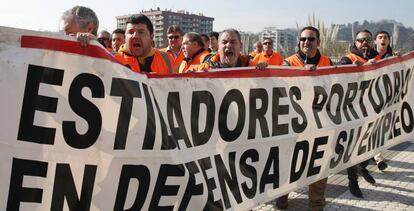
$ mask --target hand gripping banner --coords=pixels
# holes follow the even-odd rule
[[[412,80],[414,61],[414,52],[362,66],[335,66],[323,68],[311,72],[291,67],[272,67],[264,71],[247,68],[217,70],[207,73],[195,73],[165,76],[135,73],[115,61],[96,41],[85,48],[73,39],[56,35],[10,28],[0,27],[0,96],[1,100],[0,155],[0,210],[207,210],[246,210],[319,180],[370,158],[380,151],[412,138],[414,129]]]

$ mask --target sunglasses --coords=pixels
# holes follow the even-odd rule
[[[299,40],[303,42],[305,42],[307,40],[311,42],[315,41],[317,39],[314,37],[300,37]]]
[[[365,41],[367,42],[371,42],[373,40],[370,38],[359,38],[361,39],[356,39],[357,42],[362,43]]]
[[[172,39],[178,39],[180,37],[177,35],[173,36],[170,36],[167,38],[171,40]]]
[[[264,42],[263,45],[272,45],[272,42]]]

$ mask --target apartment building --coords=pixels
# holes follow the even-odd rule
[[[264,37],[268,37],[272,38],[273,42],[273,49],[278,52],[282,53],[283,56],[286,56],[292,52],[294,52],[295,48],[297,44],[297,32],[296,30],[288,29],[278,29],[275,27],[265,27],[261,33],[261,39],[262,41]]]
[[[166,31],[170,25],[178,25],[185,33],[190,31],[195,32],[202,34],[206,34],[210,33],[213,29],[213,24],[214,18],[205,16],[202,13],[196,14],[191,13],[187,11],[181,10],[174,12],[170,10],[160,10],[160,7],[155,9],[151,9],[147,11],[142,10],[139,14],[144,14],[150,19],[154,26],[154,43],[157,48],[166,47],[168,43]],[[126,21],[130,16],[138,14],[129,14],[129,15],[116,16],[117,24],[117,28],[125,29],[126,25]]]

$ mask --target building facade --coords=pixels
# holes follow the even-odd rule
[[[248,55],[253,49],[253,44],[258,41],[259,41],[260,37],[259,35],[260,34],[254,33],[239,31],[241,37],[241,41],[243,45],[241,50],[243,55]]]
[[[154,41],[155,47],[166,47],[168,44],[167,36],[166,32],[169,26],[174,25],[178,25],[182,29],[184,33],[189,32],[196,32],[202,34],[206,34],[210,33],[213,29],[213,24],[214,18],[210,17],[207,17],[200,13],[199,14],[195,14],[182,10],[175,12],[168,10],[160,10],[160,8],[155,9],[151,9],[147,11],[142,11],[138,14],[143,14],[147,16],[151,21],[154,27]],[[136,14],[132,14],[128,15],[116,16],[117,24],[117,28],[124,29],[126,28],[126,20],[131,16]]]
[[[296,30],[288,29],[278,29],[275,27],[267,27],[265,28],[264,28],[261,34],[261,40],[268,37],[272,39],[273,41],[273,49],[278,52],[283,53],[281,54],[285,57],[291,54],[295,51],[295,48],[297,44],[297,32]]]

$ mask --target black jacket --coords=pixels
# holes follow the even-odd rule
[[[381,55],[381,59],[382,59],[393,56],[393,52],[392,48],[388,45],[386,53],[382,56]]]
[[[372,48],[370,48],[367,52],[363,52],[357,49],[355,45],[352,45],[350,48],[350,53],[351,53],[355,54],[367,60],[374,58],[379,54]],[[346,57],[342,57],[339,63],[342,65],[351,64],[352,64],[352,62],[349,58],[345,56]]]
[[[231,66],[224,64],[219,61],[212,61],[212,57],[205,61],[205,63],[207,63],[211,68],[215,69],[222,68],[230,68]],[[235,67],[244,67],[249,66],[249,64],[250,58],[246,56],[242,56],[242,54],[238,59]]]

